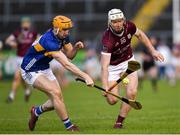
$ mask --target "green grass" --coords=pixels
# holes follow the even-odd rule
[[[139,91],[137,100],[142,103],[143,109],[139,111],[135,110],[131,111],[125,121],[123,129],[113,129],[112,127],[118,114],[119,110],[120,102],[113,106],[108,105],[103,97],[102,97],[100,92],[92,88],[87,88],[84,84],[78,83],[71,83],[68,87],[64,89],[63,93],[65,101],[71,120],[79,126],[81,130],[79,133],[115,134],[126,133],[168,133],[170,134],[175,133],[180,133],[180,91],[180,83],[178,83],[176,87],[172,87],[168,85],[166,81],[161,81],[159,84],[159,92],[154,92],[151,90],[150,83],[146,81],[144,84],[144,89]],[[21,87],[19,90],[17,96],[14,103],[10,104],[5,103],[9,90],[11,86],[11,82],[0,81],[0,133],[42,133],[63,133],[68,134],[69,132],[65,131],[62,123],[57,116],[54,111],[52,112],[44,113],[40,118],[37,124],[35,131],[31,132],[28,129],[27,124],[29,117],[29,108],[33,105],[39,105],[46,101],[47,97],[42,93],[34,89],[30,102],[25,103],[23,99],[23,92]]]

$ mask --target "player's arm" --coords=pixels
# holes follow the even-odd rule
[[[149,39],[143,31],[139,29],[137,29],[135,35],[148,49],[151,53],[155,60],[162,61],[160,62],[164,61],[164,58],[162,54],[155,50],[155,49],[151,43]]]
[[[76,75],[81,77],[85,79],[83,80],[86,80],[86,84],[89,85],[93,86],[94,84],[94,83],[90,76],[87,74],[83,72],[73,64],[69,61],[62,51],[59,51],[55,53],[52,53],[52,55],[50,55],[63,65],[66,69],[70,71]]]
[[[7,38],[5,41],[5,44],[9,45],[10,47],[15,48],[17,47],[17,44],[15,36],[12,34],[8,37]]]
[[[71,43],[65,44],[63,48],[63,51],[69,59],[73,59],[76,55],[79,49],[84,48],[84,44],[80,41],[78,42],[74,45],[74,48],[73,45]]]
[[[111,53],[109,53],[101,52],[101,81],[102,79],[103,88],[105,88],[107,90],[109,86],[108,85],[108,67],[110,63]]]

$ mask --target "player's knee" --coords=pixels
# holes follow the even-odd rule
[[[55,89],[51,90],[51,93],[50,93],[53,98],[57,98],[61,100],[63,99],[62,96],[62,94],[59,89]]]
[[[118,100],[116,99],[118,98],[107,98],[107,102],[111,105],[112,105],[116,104]]]
[[[137,94],[137,90],[132,90],[134,89],[130,90],[129,90],[127,94],[128,98],[133,99],[135,99]]]
[[[14,81],[20,81],[20,76],[16,75],[14,77]]]

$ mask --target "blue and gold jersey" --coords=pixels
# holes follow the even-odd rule
[[[51,56],[51,54],[56,52],[60,50],[63,46],[64,45],[69,43],[69,36],[64,39],[60,39],[55,36],[51,28],[50,30],[45,33],[45,34],[40,37],[35,41],[34,42],[24,57],[23,61],[21,65],[21,68],[27,72],[32,72],[40,70],[44,70],[49,68],[49,62],[53,59]]]

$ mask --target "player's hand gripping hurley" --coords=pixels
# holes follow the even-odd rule
[[[112,85],[108,91],[107,91],[104,89],[96,85],[93,86],[99,90],[104,91],[106,93],[116,97],[124,102],[128,104],[133,108],[137,110],[140,110],[142,107],[142,105],[138,102],[134,100],[131,100],[121,96],[111,93],[109,90],[111,90],[119,83],[128,75],[135,71],[138,71],[136,70],[140,69],[140,64],[136,61],[129,61],[128,64],[128,68],[123,74],[120,78],[120,79],[117,80],[115,84],[113,84],[113,87]],[[80,81],[85,83],[85,81],[84,80],[80,78],[76,78],[76,81]]]

